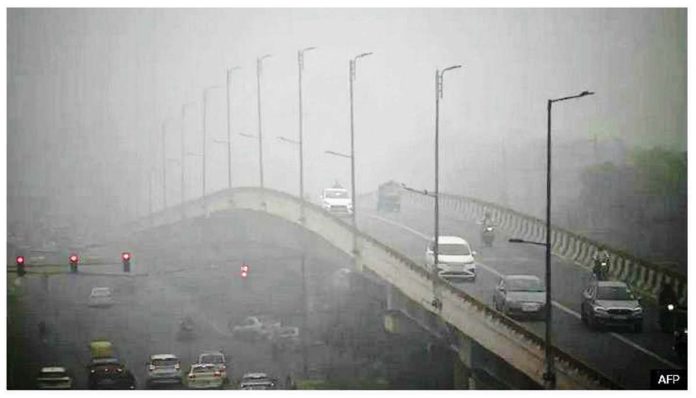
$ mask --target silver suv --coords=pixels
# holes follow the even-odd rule
[[[149,386],[157,384],[167,384],[171,383],[176,384],[181,384],[182,380],[182,373],[179,359],[174,354],[155,354],[150,356],[147,366],[147,385]]]
[[[583,322],[591,328],[595,328],[605,326],[631,326],[635,332],[641,332],[643,325],[643,309],[639,302],[639,298],[630,290],[626,283],[615,281],[592,281],[583,293],[581,308],[581,318]]]

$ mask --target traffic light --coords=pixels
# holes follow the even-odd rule
[[[122,257],[123,267],[124,272],[130,272],[130,266],[131,254],[128,252],[123,252],[121,256]]]
[[[70,272],[75,273],[79,272],[78,271],[78,268],[79,258],[77,254],[71,254],[69,257],[70,268]]]
[[[240,268],[240,274],[243,279],[245,279],[248,277],[249,271],[249,266],[245,264],[241,264],[243,265]]]
[[[23,256],[17,256],[16,259],[17,272],[18,276],[24,276],[26,272],[25,269],[25,260]]]

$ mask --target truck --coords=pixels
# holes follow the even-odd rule
[[[377,211],[385,211],[398,212],[400,211],[401,197],[400,193],[401,191],[399,184],[393,181],[389,181],[380,185],[378,188],[378,192]]]

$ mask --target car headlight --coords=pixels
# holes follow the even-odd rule
[[[633,313],[636,314],[642,314],[643,310],[642,307],[637,307],[633,309]]]
[[[603,314],[607,314],[608,313],[606,308],[599,306],[595,306],[594,308],[593,306],[593,311],[597,313]]]

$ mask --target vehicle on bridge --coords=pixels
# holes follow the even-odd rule
[[[471,250],[470,246],[467,241],[460,237],[456,236],[439,236],[438,241],[438,247],[437,272],[440,277],[444,279],[460,279],[475,280],[476,276],[476,266],[474,258],[475,252]],[[435,263],[434,252],[434,239],[432,239],[426,249],[426,268],[431,272]]]
[[[538,277],[531,275],[509,275],[501,277],[494,291],[493,298],[495,309],[509,316],[513,316],[540,319],[544,319],[546,304],[546,294],[544,285]]]
[[[276,385],[276,381],[272,379],[265,373],[258,372],[256,373],[248,373],[244,374],[240,382],[239,386],[241,390],[264,390],[275,389]]]
[[[112,306],[114,302],[113,302],[111,290],[109,287],[94,287],[92,290],[88,300],[88,306],[93,307],[108,307]]]
[[[353,211],[353,204],[348,191],[340,186],[338,183],[333,187],[324,189],[322,194],[320,197],[321,202],[324,209],[333,214],[340,215],[350,215]]]
[[[193,389],[221,389],[224,384],[221,371],[217,370],[215,365],[203,363],[204,364],[199,363],[195,364],[192,364],[187,375],[187,387]]]
[[[198,362],[200,364],[207,364],[212,365],[215,371],[219,373],[223,383],[227,382],[228,377],[227,368],[225,357],[223,353],[219,351],[205,351],[199,355]]]
[[[639,298],[631,291],[626,283],[617,281],[602,281],[592,280],[583,293],[581,308],[581,318],[583,322],[591,328],[606,327],[623,327],[627,326],[632,327],[635,332],[641,332],[643,327],[643,308],[639,302]]]
[[[387,211],[398,212],[400,211],[401,197],[401,188],[397,182],[391,181],[381,184],[378,188],[378,194],[377,211]]]
[[[231,321],[229,326],[234,336],[239,338],[255,340],[268,339],[272,336],[273,332],[281,327],[281,323],[278,321],[268,316],[260,315],[246,317],[240,325],[232,325]]]
[[[72,378],[64,367],[54,366],[41,368],[36,380],[37,389],[72,389]]]
[[[182,384],[182,374],[180,361],[174,354],[155,354],[151,355],[147,364],[147,375],[148,373],[146,384],[150,386],[162,384]]]

